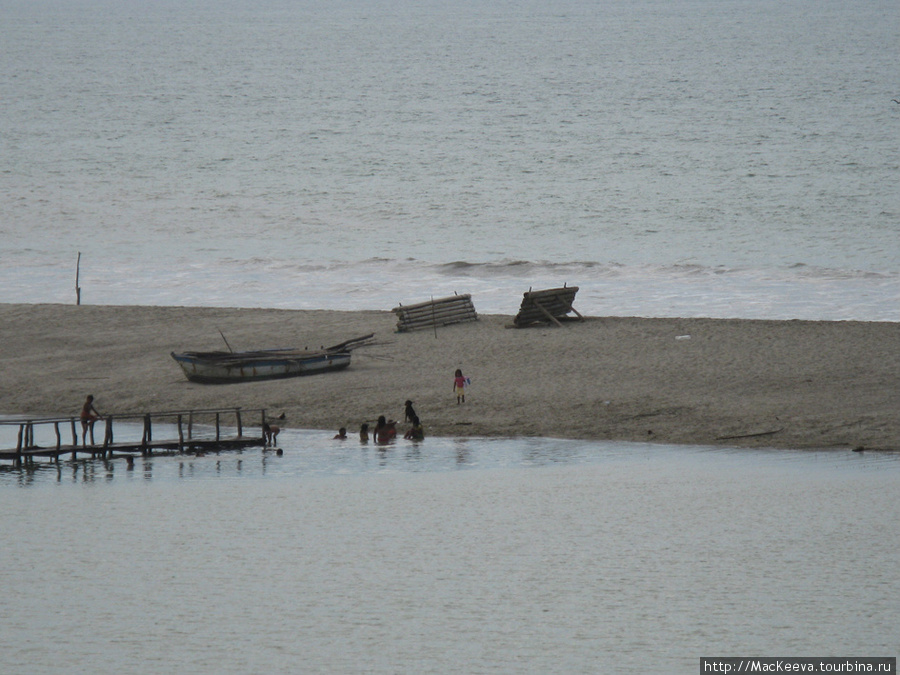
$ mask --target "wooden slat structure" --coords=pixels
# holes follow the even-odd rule
[[[574,313],[578,319],[583,320],[583,316],[574,309],[573,304],[578,287],[565,287],[536,291],[530,290],[524,294],[519,311],[514,320],[514,326],[518,328],[549,323],[561,327],[561,320],[572,319],[567,314]]]
[[[412,305],[394,307],[391,311],[398,315],[397,332],[406,332],[477,320],[477,314],[469,294],[446,297]]]
[[[198,452],[207,450],[236,449],[251,446],[265,446],[265,438],[261,429],[266,420],[266,410],[261,410],[261,427],[259,435],[245,436],[241,408],[211,409],[106,415],[98,424],[102,422],[104,429],[102,442],[96,443],[92,427],[80,438],[81,423],[77,417],[24,419],[0,422],[4,426],[18,425],[16,449],[0,449],[0,460],[11,460],[18,466],[33,464],[36,458],[43,457],[58,463],[62,455],[70,455],[73,461],[80,455],[110,459],[116,456],[150,455],[156,451],[171,452]],[[141,440],[114,441],[114,422],[134,425],[141,424]],[[35,443],[35,427],[47,427],[53,429],[53,440],[44,446]],[[162,439],[153,439],[153,421],[169,427],[173,435]],[[233,422],[236,435],[228,437],[222,435],[221,422],[223,417]],[[203,435],[195,435],[194,423],[206,425],[208,431]],[[62,437],[71,433],[71,443],[66,443]]]

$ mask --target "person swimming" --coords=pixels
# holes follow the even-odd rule
[[[396,422],[392,420],[386,420],[385,416],[381,415],[378,419],[374,433],[375,442],[383,444],[392,441],[396,436]]]
[[[412,420],[412,427],[404,434],[404,439],[411,440],[424,440],[424,430],[418,417],[419,416],[414,416]]]

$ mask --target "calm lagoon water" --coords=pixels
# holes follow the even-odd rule
[[[896,575],[900,457],[893,454],[822,451],[741,450],[533,439],[434,439],[379,448],[331,440],[332,432],[285,431],[280,438],[283,455],[260,450],[138,459],[130,471],[123,460],[66,463],[31,473],[0,472],[0,505],[5,513],[0,568],[5,623],[0,633],[0,667],[6,672],[72,673],[171,672],[205,673],[696,672],[701,655],[892,655],[898,653]]]

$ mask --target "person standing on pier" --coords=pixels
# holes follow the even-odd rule
[[[93,429],[96,421],[102,417],[93,405],[94,395],[88,395],[82,408],[80,415],[82,430],[82,442],[84,447],[86,444],[86,438],[89,430],[91,439],[91,445],[95,444]]]

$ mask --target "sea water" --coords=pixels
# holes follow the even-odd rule
[[[349,2],[206,0],[188,3],[91,0],[3,2],[0,58],[0,302],[76,302],[76,272],[83,302],[93,304],[162,304],[382,310],[455,293],[471,293],[477,311],[514,314],[528,288],[579,285],[576,309],[595,315],[900,320],[900,214],[896,29],[900,11],[892,0],[753,0],[564,0],[560,2]]]
[[[565,0],[558,2],[278,1],[6,0],[0,8],[0,302],[75,302],[76,270],[83,303],[383,309],[453,293],[471,293],[478,312],[514,313],[527,288],[579,285],[576,308],[593,315],[900,320],[900,219],[896,36],[900,7],[893,1]],[[435,439],[380,448],[331,441],[331,432],[285,430],[282,455],[254,448],[238,453],[72,462],[1,471],[0,671],[17,673],[572,672],[697,672],[700,657],[722,655],[897,655],[897,462],[894,454],[709,449],[537,439]]]

